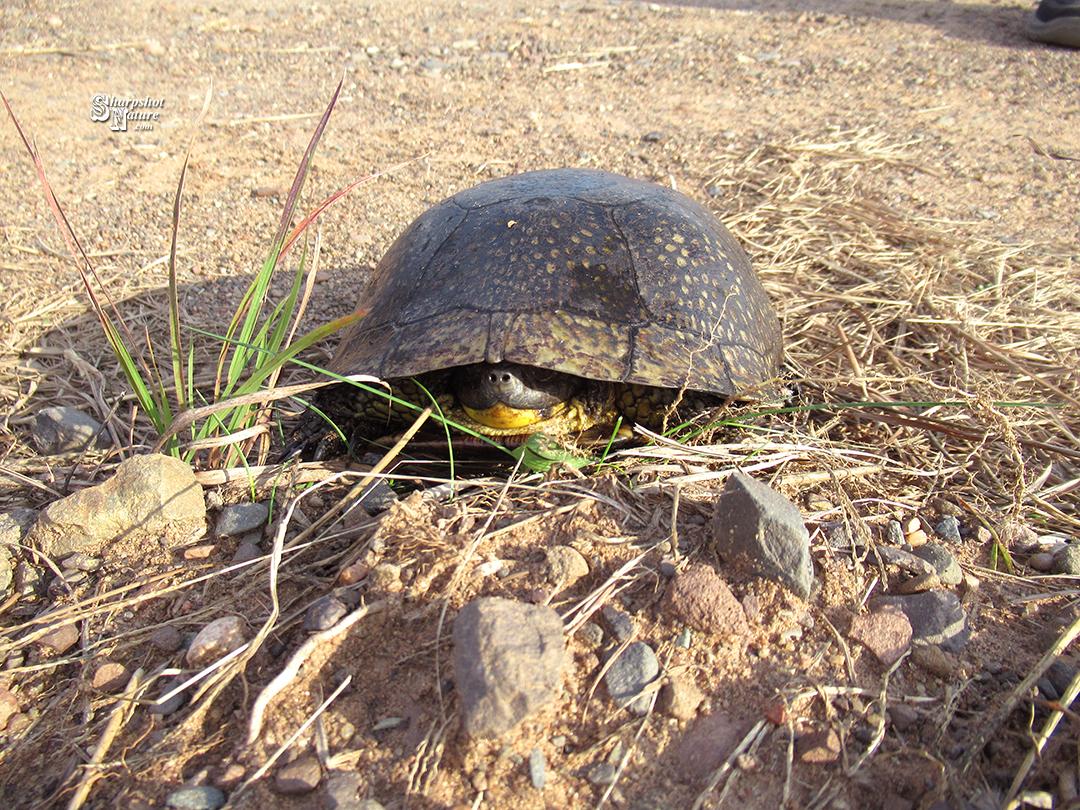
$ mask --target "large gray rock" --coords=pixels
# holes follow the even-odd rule
[[[554,699],[559,689],[564,664],[565,644],[562,620],[554,610],[546,606],[524,604],[497,597],[484,597],[475,600],[461,609],[456,617],[453,630],[455,667],[458,690],[462,698],[464,728],[472,736],[496,736],[507,731]]]
[[[32,435],[35,446],[42,455],[50,455],[71,452],[81,452],[101,428],[101,424],[88,415],[74,408],[63,406],[52,406],[41,409],[36,415]],[[98,435],[94,445],[99,449],[106,449],[110,443],[108,437],[103,433]]]
[[[788,499],[740,471],[736,471],[729,479],[715,506],[712,530],[718,553],[730,562],[751,572],[777,581],[803,599],[808,599],[813,582],[813,569],[808,532],[799,509]]]
[[[55,558],[62,558],[74,552],[99,553],[111,543],[120,539],[153,535],[165,543],[185,541],[192,531],[205,526],[205,504],[202,490],[189,465],[177,459],[161,455],[143,455],[126,460],[120,464],[113,478],[100,485],[83,490],[50,505],[42,512],[31,533],[31,540],[46,554]]]

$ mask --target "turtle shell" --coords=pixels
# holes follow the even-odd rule
[[[339,374],[373,374],[385,379],[407,377],[466,364],[507,361],[569,373],[589,379],[706,391],[727,396],[757,388],[778,376],[782,349],[779,323],[760,281],[734,237],[706,207],[671,189],[605,172],[579,169],[534,171],[486,182],[447,198],[418,217],[393,244],[371,276],[356,308],[369,313],[348,328],[329,368]]]

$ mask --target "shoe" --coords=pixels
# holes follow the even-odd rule
[[[1080,48],[1080,0],[1041,0],[1035,14],[1030,17],[1026,25],[1025,32],[1028,38],[1037,41],[1075,48]]]

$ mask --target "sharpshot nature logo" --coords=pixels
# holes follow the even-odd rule
[[[115,132],[128,131],[129,121],[136,131],[153,130],[155,124],[160,122],[160,115],[165,102],[165,98],[122,98],[99,92],[92,99],[91,120],[95,122],[109,121],[111,130]]]

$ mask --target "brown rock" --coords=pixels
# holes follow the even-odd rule
[[[916,644],[912,651],[912,660],[919,666],[931,674],[944,680],[950,680],[958,674],[960,667],[959,660],[953,655],[943,650],[940,646],[932,644]]]
[[[196,636],[186,654],[186,660],[189,666],[198,669],[208,665],[241,646],[246,641],[244,622],[239,616],[228,616],[217,619],[205,626]]]
[[[311,754],[307,754],[300,757],[282,768],[278,773],[275,779],[275,789],[280,793],[287,795],[301,795],[309,793],[317,788],[322,778],[322,771],[318,758]]]
[[[70,623],[55,627],[39,638],[37,643],[43,648],[58,654],[62,654],[76,644],[80,637],[79,630],[76,624]]]
[[[810,764],[824,764],[837,761],[840,753],[840,739],[834,730],[830,729],[812,732],[803,735],[795,742],[795,752],[802,762]]]
[[[166,625],[157,628],[153,633],[150,638],[151,643],[163,652],[171,654],[179,650],[183,643],[183,635],[174,627]]]
[[[865,645],[885,667],[890,667],[900,659],[910,646],[913,631],[910,622],[900,609],[890,605],[872,614],[856,616],[852,621],[848,637]]]
[[[107,662],[96,669],[92,681],[92,687],[96,690],[108,693],[114,693],[124,688],[128,681],[129,675],[127,668],[121,664],[113,662]]]
[[[668,585],[664,602],[665,611],[694,629],[714,634],[746,634],[749,628],[743,607],[713,568],[702,564],[698,564],[675,576]]]
[[[715,713],[697,719],[678,744],[675,751],[676,765],[681,775],[688,781],[698,781],[707,779],[734,749],[745,734],[749,724],[721,713]]]
[[[18,701],[14,693],[6,689],[0,688],[0,730],[4,730],[7,726],[9,718],[18,712],[19,708]]]
[[[698,708],[706,697],[691,679],[676,675],[669,678],[662,688],[659,697],[659,705],[661,711],[681,721],[687,721],[692,719],[696,716]]]

